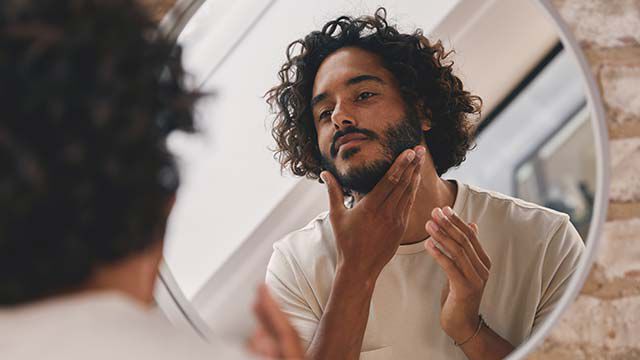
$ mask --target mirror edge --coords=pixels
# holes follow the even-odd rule
[[[591,114],[590,120],[593,129],[596,158],[596,190],[594,199],[593,212],[586,244],[586,250],[582,258],[565,294],[561,298],[558,305],[551,314],[549,319],[519,347],[505,359],[509,360],[524,359],[526,355],[534,352],[551,332],[564,313],[573,303],[580,293],[587,278],[600,245],[607,213],[609,198],[610,175],[608,137],[604,107],[601,94],[586,57],[572,31],[550,0],[533,0],[547,16],[556,28],[561,41],[564,47],[569,50],[575,64],[579,67],[582,74],[582,80]]]
[[[558,11],[549,0],[530,0],[535,2],[548,17],[558,31],[559,37],[565,48],[570,49],[571,56],[582,72],[583,84],[592,116],[590,120],[593,128],[596,151],[597,184],[593,215],[591,221],[589,234],[586,240],[586,251],[566,292],[546,322],[520,346],[505,359],[509,360],[522,359],[527,355],[535,351],[579,294],[587,278],[600,244],[608,207],[610,176],[608,138],[608,132],[602,97],[585,56],[571,30]],[[155,298],[158,305],[172,322],[188,322],[199,335],[208,338],[209,334],[207,326],[181,291],[164,260],[160,268]],[[160,22],[159,30],[175,42],[183,29],[205,0],[179,0]],[[178,319],[181,313],[183,320]]]
[[[204,3],[206,0],[177,0],[171,9],[163,17],[158,26],[161,33],[174,43],[177,42],[179,36],[190,20]]]

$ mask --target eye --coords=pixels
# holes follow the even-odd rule
[[[372,92],[365,91],[365,92],[360,93],[357,98],[357,100],[364,100],[374,96],[376,95],[378,95]]]
[[[325,110],[320,113],[319,118],[321,120],[327,117],[330,117],[332,112],[332,110],[330,109],[326,110]]]

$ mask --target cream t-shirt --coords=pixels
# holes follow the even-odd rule
[[[549,315],[564,292],[584,250],[584,243],[566,215],[525,201],[457,182],[458,188],[453,208],[465,221],[478,223],[480,242],[492,260],[492,267],[479,310],[489,327],[515,346],[523,342]],[[439,323],[441,290],[445,281],[445,274],[424,248],[424,242],[401,246],[380,274],[375,286],[362,348],[361,359],[375,360],[382,359],[467,359],[464,354],[442,330]],[[336,264],[336,245],[327,213],[322,213],[303,228],[290,234],[275,244],[266,275],[266,282],[308,347],[313,337],[327,303],[334,279]],[[349,324],[344,324],[344,332],[349,331]]]
[[[242,349],[220,342],[206,343],[194,334],[184,332],[174,327],[160,313],[143,307],[135,301],[115,292],[99,292],[42,301],[37,303],[15,307],[0,307],[0,359],[23,360],[45,359],[50,360],[166,360],[187,359],[204,360],[223,359],[227,360],[254,359]]]

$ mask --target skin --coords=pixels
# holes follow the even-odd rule
[[[441,327],[450,338],[459,343],[471,337],[476,331],[479,321],[478,312],[485,284],[489,276],[490,260],[477,240],[478,226],[466,223],[451,213],[441,217],[442,209],[451,210],[457,190],[454,184],[441,179],[437,174],[432,158],[424,142],[415,148],[406,150],[395,159],[390,169],[370,193],[365,196],[356,193],[356,203],[350,210],[343,207],[343,190],[334,176],[326,171],[320,174],[327,185],[330,201],[330,218],[337,245],[337,264],[336,275],[326,308],[307,353],[310,359],[358,359],[361,349],[375,283],[383,268],[394,255],[399,245],[419,242],[430,236],[455,257],[450,259],[426,240],[425,248],[447,275],[448,281],[443,289],[441,301]],[[384,130],[405,118],[405,105],[395,78],[382,64],[376,55],[356,47],[346,47],[335,52],[324,60],[315,77],[312,98],[313,113],[320,151],[326,157],[330,157],[335,133],[348,127],[365,128],[383,137]],[[344,174],[386,154],[380,142],[372,139],[360,139],[340,147],[333,161],[338,172]],[[482,327],[479,333],[461,347],[469,359],[503,359],[514,347],[487,327]],[[341,152],[356,149],[360,150],[346,159],[341,156]],[[430,128],[429,119],[421,118],[422,129],[427,132]],[[344,324],[349,324],[350,331],[346,333]],[[414,202],[420,202],[420,207],[413,207]]]
[[[101,291],[117,291],[149,307],[153,306],[153,292],[158,273],[158,267],[162,258],[163,248],[164,227],[155,232],[154,236],[157,240],[148,249],[111,264],[99,267],[85,285],[78,292],[83,293]],[[265,286],[260,285],[254,305],[254,310],[258,323],[255,333],[249,340],[247,345],[249,350],[262,358],[297,359],[304,359],[304,352],[297,333],[288,321],[287,317],[278,307]],[[172,207],[174,200],[172,199],[167,207],[167,217]]]

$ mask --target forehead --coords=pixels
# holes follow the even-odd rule
[[[362,75],[374,75],[380,78],[388,84],[393,84],[393,76],[383,65],[379,56],[371,52],[355,47],[346,47],[338,50],[327,57],[321,64],[315,76],[313,88],[313,95],[328,92],[333,88],[340,86],[346,86],[347,80]]]

